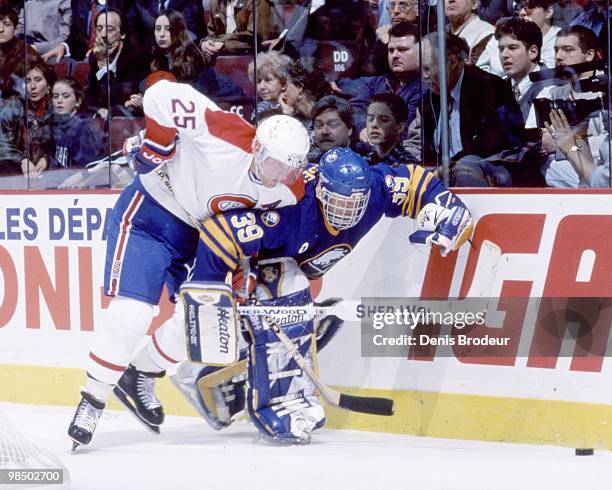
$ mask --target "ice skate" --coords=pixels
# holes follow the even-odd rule
[[[82,398],[78,406],[74,417],[70,424],[68,431],[68,435],[73,441],[73,452],[80,445],[87,445],[90,443],[102,412],[105,407],[105,403],[97,399],[85,391],[81,391]]]
[[[162,406],[155,394],[155,383],[154,378],[160,378],[164,376],[166,372],[156,373],[146,373],[137,369],[131,364],[119,380],[113,391],[118,400],[149,430],[156,434],[160,433],[159,426],[164,422],[164,414]]]

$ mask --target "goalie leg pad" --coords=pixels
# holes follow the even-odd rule
[[[202,417],[216,430],[220,430],[231,425],[245,408],[246,396],[247,361],[247,349],[241,349],[238,363],[223,367],[209,366],[200,367],[200,365],[187,362],[181,363],[175,374],[170,378],[173,382]],[[344,321],[334,315],[328,315],[321,318],[315,318],[317,344],[316,348],[318,353],[325,348],[343,325]]]
[[[187,361],[180,364],[174,374],[170,377],[172,382],[188,401],[206,421],[212,427],[216,430],[220,430],[232,424],[245,407],[246,387],[246,363],[247,350],[243,348],[240,352],[240,361],[235,364],[223,367],[203,366]]]
[[[200,408],[200,412],[208,423],[214,428],[218,430],[228,427],[245,408],[246,402],[246,384],[247,350],[243,348],[240,352],[240,361],[235,364],[221,368],[220,367],[206,366],[199,373],[197,379],[197,401]]]
[[[252,420],[264,438],[276,443],[301,444],[310,442],[311,432],[325,425],[325,411],[317,396],[314,384],[300,368],[267,325],[267,320],[260,317],[250,317],[248,323],[251,342],[248,360],[248,374],[247,407]],[[305,321],[281,326],[284,331],[297,347],[301,355],[313,366],[316,361],[316,350],[313,321]],[[311,301],[309,290],[304,290],[278,299],[266,301],[265,305],[286,306],[308,305]]]
[[[237,338],[236,305],[230,287],[224,283],[186,282],[180,287],[180,294],[184,307],[187,332],[187,343],[189,358],[194,362],[206,363],[212,365],[228,365],[236,362],[238,357]]]

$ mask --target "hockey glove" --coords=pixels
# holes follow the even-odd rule
[[[423,207],[417,218],[417,222],[418,230],[409,236],[410,243],[430,246],[435,244],[441,248],[440,252],[443,257],[447,256],[450,252],[456,250],[471,237],[473,228],[471,215],[459,200],[454,207],[447,208],[437,204],[430,203]]]
[[[136,170],[136,164],[135,159],[136,155],[140,149],[142,142],[142,132],[140,132],[135,135],[125,139],[123,144],[122,151],[123,156],[125,156],[129,166],[132,170]]]

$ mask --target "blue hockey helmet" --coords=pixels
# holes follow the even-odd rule
[[[347,229],[357,224],[363,216],[367,207],[371,191],[372,177],[368,164],[362,157],[350,149],[337,147],[330,150],[321,157],[319,168],[319,179],[317,184],[316,195],[322,204],[324,215],[329,224],[335,228],[341,230]]]

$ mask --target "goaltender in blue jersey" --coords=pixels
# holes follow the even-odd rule
[[[166,323],[153,335],[150,343],[135,358],[148,372],[161,371],[187,358],[186,345],[191,360],[205,362],[205,350],[219,338],[225,339],[232,307],[223,312],[210,310],[211,298],[216,298],[215,308],[225,302],[230,307],[232,292],[225,280],[245,262],[256,262],[256,286],[253,296],[263,305],[302,306],[313,304],[308,279],[320,277],[349,253],[381,218],[404,216],[418,220],[418,230],[409,237],[411,242],[439,246],[443,255],[457,249],[470,237],[472,229],[470,213],[460,199],[452,193],[430,172],[415,164],[393,167],[381,164],[370,168],[363,158],[348,148],[335,148],[325,154],[318,165],[305,169],[305,196],[297,205],[273,210],[235,210],[209,217],[202,224],[196,263],[189,280],[181,286],[181,300],[184,304],[185,318]],[[313,384],[281,345],[273,332],[265,324],[266,318],[249,316],[245,319],[247,348],[240,352],[239,362],[225,367],[194,367],[184,362],[173,378],[174,382],[212,426],[218,429],[228,426],[234,415],[246,406],[252,421],[264,438],[283,443],[304,443],[309,441],[311,432],[325,424],[325,415]],[[283,321],[282,328],[308,362],[315,363],[317,353],[329,340],[342,324],[336,316],[313,320]],[[223,331],[200,341],[194,333],[210,330],[219,317],[223,319]],[[244,368],[249,381],[245,391]],[[187,322],[188,338],[182,325]]]
[[[421,230],[411,237],[411,242],[441,245],[443,255],[460,246],[470,235],[469,214],[459,198],[447,190],[443,183],[430,172],[413,163],[395,168],[382,164],[369,168],[363,179],[363,190],[358,189],[351,180],[353,176],[345,162],[362,159],[346,147],[331,150],[322,159],[322,166],[312,165],[305,170],[306,189],[304,198],[298,205],[263,212],[239,210],[217,215],[206,220],[201,230],[200,238],[206,246],[200,249],[198,256],[198,273],[204,274],[198,280],[223,280],[227,272],[235,271],[240,260],[246,257],[255,257],[259,260],[283,257],[294,258],[308,279],[320,277],[351,252],[356,245],[383,216],[392,218],[403,216],[415,219],[427,204],[433,204],[450,218],[450,209],[462,215],[455,229],[446,222],[447,229],[440,229],[438,234]],[[359,196],[344,201],[344,194],[327,189],[326,182],[333,182],[336,187],[346,187],[358,191]]]

